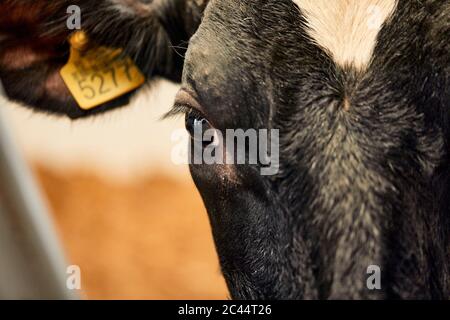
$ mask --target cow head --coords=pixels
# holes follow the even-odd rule
[[[261,175],[261,164],[191,164],[191,173],[207,207],[223,272],[233,298],[449,298],[449,203],[446,196],[449,186],[448,138],[450,71],[449,23],[450,7],[446,1],[367,0],[361,1],[257,0],[161,1],[110,0],[94,6],[87,1],[78,1],[86,16],[83,27],[95,42],[124,48],[150,79],[160,76],[183,82],[171,114],[186,113],[186,126],[194,143],[196,130],[212,129],[221,132],[231,129],[279,130],[279,158],[276,175]],[[14,14],[26,1],[8,0],[2,4],[11,15],[0,23],[0,41],[7,44],[0,49],[0,76],[10,97],[33,107],[77,117],[99,112],[127,102],[127,96],[88,112],[79,109],[56,73],[67,58],[67,30],[59,25],[66,2],[27,4],[30,14]],[[381,290],[373,290],[366,285],[371,265],[381,269]],[[218,141],[201,142],[201,149],[213,143],[227,144],[226,138]],[[12,32],[5,28],[9,23],[17,26]]]

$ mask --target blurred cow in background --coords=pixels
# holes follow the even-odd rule
[[[171,114],[186,113],[186,128],[192,135],[197,126],[223,131],[227,129],[280,129],[280,172],[273,176],[261,176],[257,165],[191,165],[191,173],[207,207],[224,275],[233,298],[294,299],[392,299],[431,298],[448,299],[450,295],[450,197],[449,138],[450,100],[450,2],[446,0],[251,0],[161,0],[43,1],[5,0],[0,3],[0,77],[10,98],[38,110],[80,118],[127,104],[133,92],[91,110],[80,109],[58,73],[69,57],[69,31],[66,24],[68,5],[79,5],[82,13],[82,28],[94,44],[125,49],[150,82],[157,76],[183,83]],[[369,266],[379,266],[381,270],[381,290],[366,286]]]

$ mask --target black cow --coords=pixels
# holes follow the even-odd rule
[[[197,126],[218,129],[279,129],[280,149],[279,172],[271,176],[262,176],[257,165],[191,165],[192,175],[207,207],[223,272],[233,298],[258,299],[399,299],[450,299],[450,197],[450,148],[450,0],[248,0],[153,0],[46,1],[4,0],[0,3],[0,77],[10,98],[38,110],[79,118],[106,111],[127,103],[132,93],[89,111],[79,109],[57,72],[67,60],[69,51],[66,8],[72,4],[80,5],[82,13],[82,27],[93,43],[125,49],[151,82],[157,76],[183,83],[172,113],[186,113],[186,126],[191,134]],[[381,290],[367,288],[368,267],[373,265],[381,268]]]

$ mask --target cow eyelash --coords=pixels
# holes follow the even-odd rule
[[[181,116],[184,116],[192,112],[198,113],[199,117],[202,114],[193,108],[187,105],[183,105],[177,104],[173,106],[171,110],[164,115],[163,115],[162,119],[164,120],[174,118]]]
[[[186,104],[175,104],[170,111],[165,114],[162,118],[163,120],[176,118],[179,117],[183,117],[192,116],[199,119],[204,119],[208,121],[208,123],[210,123],[207,117],[201,112],[197,109],[190,106]]]

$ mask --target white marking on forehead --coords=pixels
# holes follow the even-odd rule
[[[317,44],[328,51],[332,56],[336,63],[342,66],[351,65],[359,69],[364,69],[369,64],[376,44],[377,36],[384,22],[392,15],[397,5],[397,0],[293,0],[300,8],[308,24],[308,32]]]

